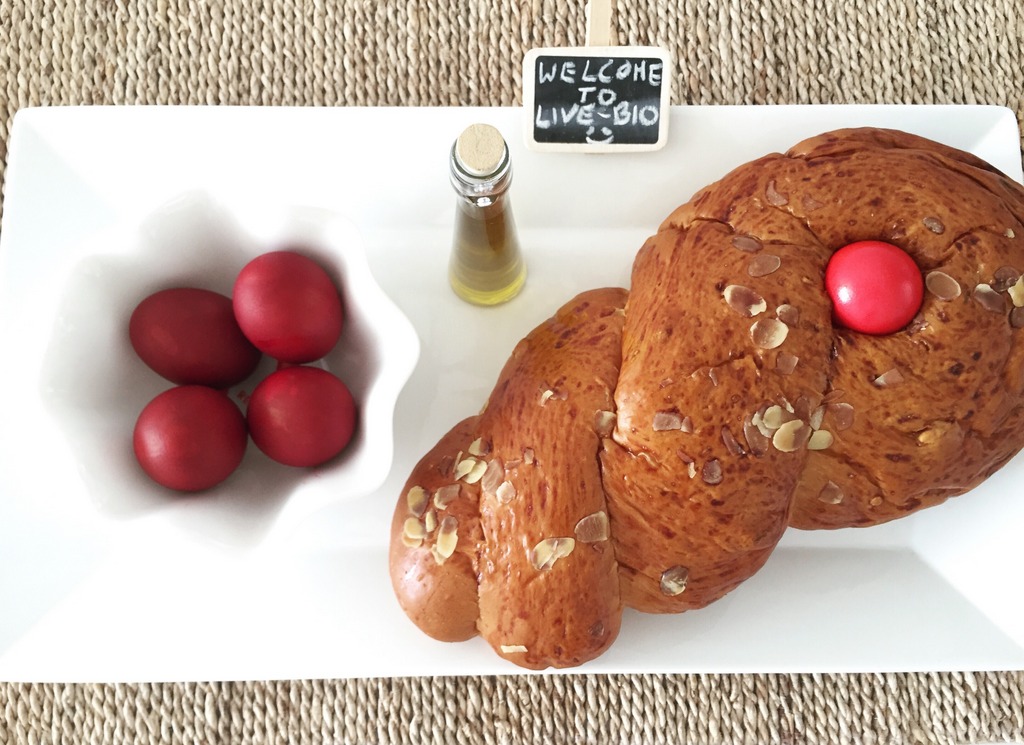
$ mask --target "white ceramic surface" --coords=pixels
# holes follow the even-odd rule
[[[863,125],[900,127],[974,152],[1021,180],[1017,122],[1007,109],[984,107],[674,107],[668,145],[656,153],[609,155],[546,154],[523,147],[519,109],[423,109],[75,108],[20,111],[13,126],[0,249],[0,389],[6,395],[0,426],[0,680],[185,680],[512,673],[519,670],[495,657],[480,640],[454,645],[429,641],[404,617],[392,595],[386,567],[388,527],[395,500],[412,465],[456,420],[479,409],[515,342],[579,289],[628,284],[632,255],[670,209],[736,165],[832,127]],[[118,488],[96,488],[54,412],[71,405],[49,394],[56,380],[74,388],[77,371],[55,368],[51,346],[73,284],[102,256],[100,277],[125,268],[124,227],[156,214],[183,194],[198,194],[245,225],[277,204],[340,211],[363,239],[369,268],[384,291],[412,322],[422,345],[420,359],[395,408],[395,464],[381,487],[361,499],[319,501],[286,525],[261,504],[248,515],[232,499],[203,506],[210,519],[197,520],[192,500],[153,505],[134,494],[112,507]],[[704,611],[677,616],[626,614],[620,638],[587,672],[865,671],[1024,668],[1024,605],[1017,576],[1022,561],[1024,459],[1018,457],[974,493],[902,521],[870,530],[788,534],[765,568],[737,591]],[[445,162],[452,139],[474,120],[495,124],[508,138],[515,172],[513,202],[530,274],[523,294],[505,306],[483,310],[460,302],[445,279],[454,209]],[[90,448],[115,459],[116,441],[100,430]],[[230,222],[219,224],[235,237],[252,235]],[[318,486],[309,478],[286,501]],[[95,349],[79,344],[86,368]],[[102,364],[88,373],[103,384]],[[89,309],[115,300],[97,296]],[[152,243],[154,262],[166,259]]]
[[[399,394],[415,367],[420,346],[412,324],[383,292],[370,272],[360,234],[342,215],[320,208],[255,203],[230,206],[202,192],[185,192],[137,220],[127,219],[90,238],[71,267],[62,289],[42,361],[39,383],[43,405],[67,440],[79,474],[98,511],[113,517],[135,517],[171,508],[183,528],[228,543],[252,546],[328,504],[364,497],[381,486],[390,471],[393,453],[393,411]],[[344,316],[343,334],[331,352],[314,364],[338,375],[350,389],[358,405],[357,431],[341,455],[314,469],[284,467],[268,458],[250,442],[243,463],[227,481],[198,495],[184,495],[162,488],[146,477],[135,461],[130,445],[135,418],[150,399],[173,385],[142,364],[127,340],[127,323],[135,306],[153,292],[172,287],[199,287],[230,296],[235,277],[250,259],[278,248],[299,251],[326,269],[342,292]],[[275,366],[265,357],[251,377],[231,389],[231,395],[241,402]]]

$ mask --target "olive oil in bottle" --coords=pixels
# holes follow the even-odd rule
[[[527,276],[508,194],[512,174],[507,145],[498,130],[487,124],[474,124],[467,128],[453,144],[450,159],[450,178],[457,195],[454,237],[449,267],[449,280],[454,291],[465,300],[478,305],[495,305],[511,300],[521,289]]]

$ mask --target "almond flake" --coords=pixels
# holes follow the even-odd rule
[[[798,308],[789,304],[781,304],[776,310],[776,314],[777,318],[789,327],[796,327],[799,323],[800,313]]]
[[[480,487],[482,492],[486,495],[492,496],[495,495],[496,490],[504,478],[504,468],[499,459],[495,458],[487,463],[486,468],[480,480]]]
[[[809,195],[804,195],[802,201],[805,211],[812,212],[825,206],[826,205],[822,202]]]
[[[820,405],[812,412],[808,420],[808,423],[813,430],[820,430],[826,410],[825,405]]]
[[[777,430],[785,423],[791,421],[795,418],[792,414],[781,406],[777,405],[772,405],[767,408],[761,418],[761,420],[769,431],[773,431]]]
[[[526,646],[522,645],[500,645],[500,649],[503,654],[525,653],[528,651]]]
[[[772,274],[780,268],[781,264],[781,259],[777,256],[770,254],[758,254],[748,263],[747,274],[753,278],[761,278]]]
[[[844,495],[840,487],[832,481],[828,481],[818,494],[818,500],[824,503],[834,505],[842,502]]]
[[[535,462],[535,453],[533,448],[526,447],[528,448],[524,448],[523,455],[523,462],[527,465],[533,465]]]
[[[906,327],[906,331],[908,335],[913,335],[921,332],[928,328],[928,324],[922,313],[919,312]]]
[[[879,496],[875,496],[869,502],[870,506],[874,507],[878,507],[883,503],[883,499]]]
[[[846,430],[853,425],[854,417],[854,410],[851,404],[844,402],[835,402],[826,405],[827,412],[831,416],[835,430],[840,431]]]
[[[728,285],[723,292],[723,297],[730,308],[744,317],[751,318],[763,312],[768,308],[763,297],[753,290],[747,287],[739,285]]]
[[[744,456],[746,453],[735,437],[732,433],[728,426],[723,426],[721,433],[721,438],[729,453],[735,456]]]
[[[642,461],[649,469],[656,470],[658,467],[658,462],[651,454],[645,451],[642,451],[635,456],[637,460]]]
[[[458,460],[454,474],[454,479],[457,481],[467,476],[479,462],[477,459],[470,457]]]
[[[457,530],[458,526],[458,521],[453,515],[446,515],[442,520],[439,527],[435,546],[437,555],[446,560],[453,554],[457,546],[458,538]]]
[[[465,482],[469,484],[474,484],[478,482],[486,471],[489,465],[484,461],[477,461],[470,472],[465,477]]]
[[[941,234],[945,232],[945,226],[939,218],[933,216],[930,216],[923,218],[922,223],[927,229],[936,234]]]
[[[423,487],[417,485],[410,488],[406,496],[408,508],[411,513],[418,518],[423,516],[429,499],[429,495]]]
[[[1011,239],[1015,237],[1015,233],[1012,228],[1007,228],[1005,232],[1004,231],[1004,236]]]
[[[418,518],[410,517],[405,520],[403,527],[403,534],[413,540],[419,539],[421,540],[425,538],[427,534],[423,524]]]
[[[427,534],[431,533],[436,529],[437,525],[436,512],[432,509],[427,511],[424,517],[424,528]]]
[[[940,300],[945,301],[950,301],[960,296],[961,292],[960,284],[951,276],[943,272],[935,270],[930,272],[926,275],[925,284],[928,290]]]
[[[812,431],[804,422],[794,419],[783,424],[773,435],[772,442],[775,448],[781,452],[794,452],[804,447],[810,438]]]
[[[566,537],[558,537],[541,540],[530,553],[530,560],[535,569],[542,571],[550,570],[557,561],[570,555],[575,548],[575,539]]]
[[[781,345],[785,340],[788,334],[788,326],[780,320],[769,318],[757,320],[750,328],[750,334],[755,346],[764,349],[774,349]]]
[[[925,446],[932,445],[941,440],[952,431],[958,425],[943,421],[933,422],[929,428],[922,431],[918,434],[917,439],[919,444]]]
[[[1009,295],[1015,308],[1019,308],[1024,307],[1024,276],[1020,276],[1015,284],[1008,288]]]
[[[608,540],[610,534],[608,516],[604,511],[600,511],[585,517],[578,521],[574,529],[576,539],[583,543],[594,543]]]
[[[780,352],[776,359],[776,369],[780,374],[789,375],[795,371],[799,361],[798,357],[787,352]]]
[[[774,430],[766,425],[761,414],[755,414],[752,419],[752,423],[760,433],[764,437],[770,440],[774,432]]]
[[[809,422],[812,410],[810,398],[805,395],[801,395],[797,400],[791,413],[801,420]]]
[[[761,250],[762,244],[760,240],[752,236],[746,235],[734,235],[731,240],[732,245],[739,250],[746,252],[753,253]]]
[[[776,188],[776,183],[774,179],[768,183],[766,190],[766,198],[769,204],[776,206],[785,206],[789,202],[788,197],[778,192]]]
[[[664,595],[671,596],[676,596],[685,591],[688,580],[688,569],[682,566],[678,565],[669,568],[663,571],[660,580],[660,588]]]
[[[716,485],[721,483],[723,479],[723,475],[720,462],[716,459],[712,459],[705,463],[701,471],[702,480],[709,485]]]
[[[982,283],[975,286],[972,296],[983,308],[989,311],[997,313],[1004,313],[1006,309],[1005,299],[988,284]]]
[[[487,463],[472,457],[467,457],[460,461],[456,466],[455,477],[456,482],[461,479],[468,484],[474,484],[480,480],[487,468]]]
[[[827,404],[840,401],[845,395],[844,391],[837,389],[833,389],[824,395],[821,403]]]
[[[557,387],[551,388],[546,388],[541,392],[539,404],[544,407],[549,400],[558,401],[563,401],[568,399],[568,392]]]
[[[692,479],[696,477],[697,470],[696,469],[696,465],[693,461],[687,465],[687,470],[689,478]]]
[[[478,438],[473,441],[469,447],[469,454],[480,457],[487,455],[490,451],[490,443],[485,443],[482,438]]]
[[[808,450],[823,450],[828,448],[833,444],[834,438],[832,434],[826,430],[817,430],[812,432],[807,443]]]
[[[652,425],[653,430],[657,432],[676,430],[682,430],[683,418],[677,411],[659,411],[654,414]]]
[[[404,532],[401,539],[403,545],[408,548],[419,548],[423,543],[423,538],[411,538],[407,535]]]
[[[905,377],[898,368],[893,368],[878,376],[872,381],[875,386],[881,388],[891,387],[899,384],[905,382]]]
[[[434,506],[439,510],[444,510],[453,501],[459,496],[460,488],[459,484],[451,484],[440,488],[435,492],[433,500]]]
[[[749,449],[754,455],[759,457],[764,455],[769,450],[770,438],[760,431],[754,423],[752,418],[757,415],[756,413],[744,420],[744,436]]]
[[[1014,267],[1008,266],[1003,266],[996,270],[991,286],[995,291],[1000,292],[1006,291],[1020,279],[1021,275]]]
[[[614,412],[605,410],[599,410],[595,413],[594,428],[599,437],[608,437],[612,434],[616,420],[616,416]]]
[[[500,504],[508,504],[514,499],[517,493],[513,484],[509,481],[503,481],[498,487],[495,492],[495,496]]]

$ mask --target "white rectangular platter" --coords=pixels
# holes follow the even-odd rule
[[[0,681],[126,681],[272,679],[517,673],[478,640],[450,645],[429,640],[410,624],[393,598],[387,570],[388,525],[397,496],[414,462],[457,420],[479,409],[515,342],[579,290],[609,285],[628,286],[632,255],[670,210],[736,165],[830,128],[866,125],[902,128],[971,151],[1021,181],[1019,134],[1012,112],[996,107],[673,107],[669,144],[656,153],[597,155],[537,153],[524,148],[520,109],[437,108],[78,108],[21,110],[16,118],[10,147],[0,251],[0,388],[6,399],[0,417]],[[125,220],[137,220],[183,194],[200,190],[233,205],[322,205],[345,213],[361,232],[375,277],[415,325],[423,348],[418,365],[397,404],[394,468],[380,491],[358,501],[330,503],[291,521],[278,520],[277,505],[246,505],[244,496],[216,507],[238,531],[203,530],[201,497],[124,515],[103,510],[43,403],[39,370],[69,267],[80,261],[95,236]],[[661,618],[626,612],[619,639],[608,653],[578,672],[825,672],[1024,669],[1024,596],[1021,592],[1024,458],[1018,457],[974,493],[908,519],[870,530],[788,534],[761,573],[708,610]],[[530,273],[524,293],[506,306],[482,310],[455,299],[446,279],[454,205],[446,169],[448,148],[463,127],[478,120],[494,124],[507,136],[514,166],[513,203]]]

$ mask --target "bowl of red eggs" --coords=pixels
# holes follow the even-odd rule
[[[84,260],[70,270],[43,365],[44,400],[69,443],[83,481],[97,508],[113,518],[167,515],[181,528],[203,532],[221,541],[251,543],[322,508],[369,495],[384,483],[392,464],[394,407],[419,358],[419,340],[411,323],[375,280],[359,233],[343,214],[322,208],[272,205],[233,205],[204,193],[189,193],[174,200],[138,221],[123,224],[94,238]]]

